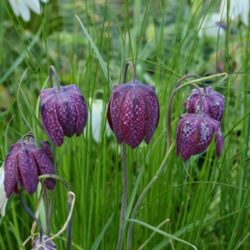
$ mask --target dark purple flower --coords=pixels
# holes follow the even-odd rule
[[[135,80],[135,81],[119,85],[114,88],[109,103],[107,113],[108,121],[111,128],[115,134],[119,143],[125,142],[133,148],[137,147],[145,138],[146,143],[149,143],[153,134],[158,123],[159,115],[159,106],[157,97],[155,93],[154,88],[148,85],[140,83],[139,81]]]
[[[215,120],[211,118],[205,114],[197,114],[189,113],[183,115],[180,119],[177,128],[176,138],[177,150],[177,155],[180,155],[184,160],[188,160],[190,156],[201,153],[206,150],[210,143],[215,133],[216,147],[216,153],[219,157],[222,151],[223,143],[223,138],[220,127],[220,122]]]
[[[33,246],[32,250],[55,250],[57,249],[55,243],[53,241],[49,240],[49,237],[45,235],[43,235],[42,238],[42,240],[40,240],[40,236],[38,236],[35,240],[33,244]]]
[[[185,101],[185,106],[188,113],[197,113],[201,111],[207,114],[208,115],[212,118],[216,120],[221,121],[224,112],[225,100],[224,96],[219,93],[215,91],[210,87],[206,87],[206,88],[193,89],[190,96],[188,97],[186,103]],[[201,110],[200,109],[200,104],[202,104],[202,106]],[[201,99],[202,96],[202,101]]]
[[[87,121],[87,110],[86,103],[84,98],[81,94],[78,88],[74,85],[69,85],[64,87],[63,86],[46,89],[42,90],[40,95],[41,105],[41,112],[43,128],[47,134],[56,146],[61,146],[64,140],[64,135],[70,137],[74,134],[78,136],[82,133],[84,128]]]
[[[38,182],[38,176],[45,174],[55,174],[54,166],[51,160],[52,151],[51,153],[48,143],[47,145],[46,152],[42,147],[40,148],[36,147],[33,139],[29,138],[28,140],[19,141],[15,144],[11,146],[10,151],[7,156],[4,163],[5,172],[4,185],[7,198],[14,192],[18,193],[19,186],[22,186],[27,192],[31,194],[35,192],[37,188]],[[55,180],[47,179],[45,183],[48,189],[53,189],[55,185]],[[45,145],[45,142],[42,142],[42,145]]]

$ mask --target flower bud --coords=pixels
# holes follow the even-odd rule
[[[115,134],[117,139],[118,143],[124,142],[133,148],[137,147],[141,143],[144,138],[147,144],[149,143],[153,134],[158,123],[159,115],[159,107],[158,100],[154,88],[148,85],[140,83],[140,82],[136,80],[127,83],[116,86],[112,91],[112,95],[109,102],[107,113],[108,121],[111,128]]]
[[[201,111],[217,121],[221,121],[224,112],[225,100],[224,96],[219,93],[215,91],[210,87],[206,87],[206,88],[193,89],[190,96],[188,97],[186,103],[185,101],[185,106],[188,113],[197,113]],[[202,106],[200,110],[200,105],[202,105]]]
[[[205,114],[197,114],[189,113],[183,115],[180,119],[177,128],[176,137],[177,151],[177,155],[180,155],[184,160],[188,160],[190,156],[204,152],[207,148],[211,142],[214,134],[215,134],[216,146],[216,152],[217,156],[220,156],[223,146],[223,137],[221,131],[219,122],[211,118]]]
[[[33,246],[32,250],[55,250],[57,249],[55,243],[53,241],[49,240],[48,236],[44,235],[43,234],[42,239],[41,241],[40,236],[38,236],[35,240],[33,244]]]
[[[14,192],[19,193],[19,187],[22,186],[27,192],[31,194],[35,192],[37,188],[38,182],[38,176],[46,174],[55,174],[54,166],[48,154],[52,154],[47,143],[47,152],[42,148],[37,148],[33,139],[29,138],[28,140],[22,140],[11,146],[10,151],[7,156],[4,165],[5,171],[4,185],[7,198]],[[55,180],[47,179],[45,183],[48,189],[53,189],[55,185]],[[44,144],[44,142],[41,143]]]
[[[40,95],[41,105],[41,110],[42,124],[45,131],[49,137],[53,142],[57,146],[61,146],[64,140],[64,136],[70,137],[75,133],[78,137],[82,133],[86,123],[88,114],[85,99],[81,94],[78,88],[74,85],[69,85],[64,87],[63,86],[50,88],[42,90]]]

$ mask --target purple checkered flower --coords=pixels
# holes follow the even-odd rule
[[[114,88],[109,103],[107,113],[108,121],[111,128],[115,134],[117,138],[118,143],[124,142],[133,148],[137,147],[141,143],[144,138],[148,145],[153,134],[158,123],[159,115],[159,107],[158,100],[154,88],[148,85],[141,83],[136,80],[130,82],[119,85]]]
[[[55,172],[51,157],[53,157],[48,144],[46,142],[42,142],[40,148],[36,147],[34,139],[29,137],[30,138],[23,140],[19,141],[15,144],[10,147],[10,151],[7,156],[4,164],[5,172],[4,185],[7,198],[14,192],[19,193],[19,187],[23,187],[27,192],[31,194],[35,192],[37,188],[38,182],[38,176],[45,174],[55,174]],[[55,180],[47,179],[45,183],[48,189],[53,189],[55,185]],[[46,150],[44,150],[45,144],[46,146]]]
[[[216,145],[216,155],[220,157],[223,146],[223,138],[220,126],[220,122],[211,118],[205,114],[201,114],[187,113],[182,116],[179,121],[177,128],[176,137],[177,151],[177,155],[181,156],[185,160],[189,160],[190,156],[204,152],[207,148],[211,142],[214,135],[215,135]]]
[[[88,115],[86,103],[84,98],[81,94],[77,86],[73,85],[69,85],[64,87],[60,86],[42,90],[40,95],[41,105],[41,110],[42,124],[45,131],[49,137],[53,142],[57,146],[61,146],[64,140],[64,136],[71,137],[75,134],[78,136],[81,135],[86,124]]]
[[[188,113],[199,113],[199,111],[201,111],[205,113],[212,118],[218,121],[221,121],[224,112],[225,100],[224,96],[219,93],[215,91],[210,87],[206,87],[206,88],[193,89],[190,96],[188,97],[186,103],[185,101],[185,106]],[[200,105],[202,105],[201,110],[200,109]]]

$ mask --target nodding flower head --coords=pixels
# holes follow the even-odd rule
[[[42,239],[41,241],[40,236],[38,236],[35,240],[33,244],[33,246],[32,250],[55,250],[57,249],[55,243],[49,239],[49,237],[45,235],[44,236],[43,234]]]
[[[197,113],[200,111],[204,112],[212,118],[218,121],[221,121],[224,112],[225,100],[224,96],[219,93],[215,91],[210,87],[205,87],[207,88],[201,88],[192,90],[191,95],[188,97],[186,103],[185,101],[185,106],[188,113]],[[200,105],[202,105],[201,109],[200,110]]]
[[[185,160],[189,160],[190,156],[201,153],[206,150],[210,143],[215,133],[216,147],[216,152],[217,156],[220,156],[222,150],[223,144],[223,137],[221,131],[219,122],[211,118],[205,114],[197,114],[189,113],[183,115],[180,119],[177,128],[176,137],[177,151],[177,155],[179,155]]]
[[[145,139],[146,143],[149,143],[153,134],[158,123],[159,115],[159,107],[158,100],[154,88],[148,85],[143,84],[136,80],[116,86],[112,91],[112,95],[109,102],[107,113],[108,121],[111,128],[115,134],[118,142],[119,143],[125,142],[127,144],[132,148],[136,147]]]
[[[87,121],[88,116],[86,103],[84,98],[81,94],[79,90],[76,85],[60,86],[60,85],[56,76],[57,82],[57,87],[42,90],[40,96],[40,100],[42,123],[44,129],[47,134],[52,141],[56,146],[61,146],[64,140],[64,136],[71,137],[75,133],[78,137],[82,133]],[[55,75],[56,73],[54,70],[53,72]]]
[[[31,194],[35,192],[37,188],[38,182],[38,176],[46,174],[55,174],[54,167],[52,161],[53,154],[50,150],[49,146],[46,142],[42,142],[40,148],[36,146],[33,138],[27,138],[19,141],[11,146],[10,150],[5,160],[4,166],[5,170],[4,186],[7,198],[14,192],[19,193],[19,187],[23,187],[27,192]],[[55,185],[55,180],[47,179],[45,183],[48,189],[53,189]],[[44,149],[46,144],[46,150]]]

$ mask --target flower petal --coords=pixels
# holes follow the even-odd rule
[[[101,139],[102,125],[102,113],[104,109],[104,104],[102,100],[97,100],[99,99],[92,101],[91,110],[91,121],[92,131],[92,135],[94,139],[97,143],[100,143]]]
[[[77,136],[78,136],[82,133],[87,121],[88,115],[88,113],[86,103],[84,97],[80,95],[71,95],[71,100],[73,104],[75,107],[76,117],[75,132]]]
[[[7,198],[8,196],[8,199],[13,192],[14,192],[17,185],[17,158],[16,154],[11,154],[11,151],[7,156],[5,160],[4,167],[5,172],[4,170],[5,175],[4,180],[4,186]]]
[[[125,99],[127,93],[132,86],[129,84],[119,85],[115,87],[114,87],[112,95],[109,103],[107,115],[108,117],[108,121],[111,128],[114,132],[116,136],[118,143],[121,143],[123,139],[121,121],[121,110],[123,106],[123,103]]]
[[[17,17],[20,16],[19,5],[17,1],[15,0],[9,0],[10,5],[14,13]]]
[[[23,0],[30,9],[37,14],[40,14],[41,12],[41,10],[39,0]]]
[[[70,98],[67,94],[60,94],[58,99],[57,108],[57,115],[60,123],[66,136],[70,137],[74,134],[75,130],[76,119],[77,114],[76,113],[75,107]]]
[[[220,156],[221,155],[224,143],[223,135],[222,135],[220,127],[216,127],[218,128],[215,128],[215,132],[216,148],[216,152],[217,156]]]
[[[137,89],[133,91],[128,91],[122,104],[121,111],[121,127],[123,139],[125,142],[133,148],[137,147],[141,142],[145,136],[146,128],[147,115],[146,110],[146,106],[142,96],[139,89]]]
[[[30,13],[29,9],[25,3],[23,1],[19,1],[19,12],[22,17],[24,21],[28,22],[30,19]]]
[[[45,153],[48,157],[52,163],[53,165],[54,161],[54,156],[52,151],[51,150],[49,143],[46,141],[41,141],[40,144],[41,144],[41,148],[43,149]]]
[[[39,175],[50,174],[55,174],[55,172],[54,167],[52,163],[48,157],[42,149],[38,149],[33,151],[33,155],[36,161],[38,168],[38,173]],[[47,179],[45,182],[46,186],[50,189],[53,189],[56,183],[57,182],[53,179]]]
[[[38,180],[37,165],[35,160],[33,156],[30,152],[25,149],[21,149],[18,155],[18,168],[20,175],[20,181],[21,183],[24,187],[27,192],[31,194],[35,192],[37,188]]]
[[[45,130],[48,135],[56,146],[61,146],[64,140],[64,132],[59,122],[57,112],[57,99],[55,96],[54,98],[50,98],[48,101],[43,104],[43,102],[41,102],[41,109],[42,123]]]
[[[147,91],[144,95],[144,99],[146,107],[147,113],[147,120],[146,135],[145,140],[147,144],[149,143],[157,126],[159,119],[159,105],[158,100],[153,90],[149,91]]]

